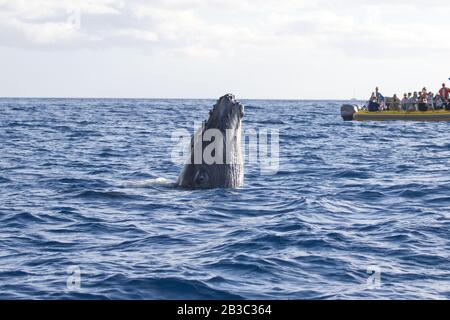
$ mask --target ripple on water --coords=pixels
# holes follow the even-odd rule
[[[450,298],[448,287],[449,233],[450,145],[446,137],[450,123],[350,123],[339,118],[340,101],[246,101],[244,128],[280,130],[280,169],[273,175],[262,175],[258,164],[246,163],[245,187],[237,190],[182,190],[173,186],[182,166],[171,162],[173,130],[192,127],[193,121],[203,121],[215,101],[206,100],[0,99],[0,136],[3,142],[0,175],[0,220],[2,228],[0,246],[0,298],[10,299],[276,299]],[[72,292],[66,291],[67,269],[70,265],[80,267],[82,275],[81,290]],[[368,266],[378,266],[382,272],[382,288],[375,290],[366,290]]]

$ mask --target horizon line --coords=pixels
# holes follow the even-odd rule
[[[109,100],[114,100],[112,99],[121,100],[216,100],[220,98],[188,98],[154,97],[71,97],[55,96],[51,97],[41,96],[29,96],[25,97],[23,96],[0,96],[0,99],[70,99],[77,100],[75,99],[84,100],[90,99]],[[350,100],[359,101],[364,101],[364,99],[354,98],[345,99],[333,98],[239,98],[239,100],[251,100],[286,101],[352,101]]]

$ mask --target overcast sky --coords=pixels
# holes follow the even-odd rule
[[[41,97],[126,97],[159,98],[215,98],[230,91],[240,98],[331,99],[367,98],[377,84],[385,95],[400,94],[407,90],[416,90],[425,85],[436,92],[442,82],[450,78],[450,1],[446,0],[259,0],[84,0],[0,0],[0,96]]]

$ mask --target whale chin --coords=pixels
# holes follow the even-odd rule
[[[184,188],[195,189],[230,188],[235,188],[242,187],[244,182],[244,173],[241,142],[241,135],[242,121],[244,114],[244,107],[231,93],[223,96],[218,100],[209,114],[209,117],[193,136],[191,141],[189,158],[178,179],[177,185]]]

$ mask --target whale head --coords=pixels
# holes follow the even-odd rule
[[[191,139],[190,154],[188,162],[184,167],[178,179],[177,184],[181,187],[195,189],[228,188],[235,188],[243,185],[243,175],[244,175],[241,144],[241,133],[242,121],[244,114],[244,106],[239,102],[235,98],[233,94],[227,94],[219,99],[209,113],[209,118],[197,131]]]
[[[244,106],[239,102],[235,98],[233,94],[227,94],[219,99],[210,112],[208,121],[206,121],[204,130],[213,129],[211,128],[218,129],[225,132],[225,130],[240,130],[241,124],[244,114]]]

